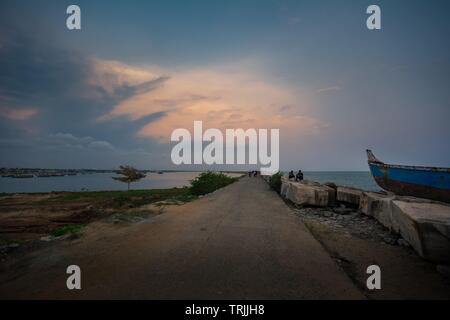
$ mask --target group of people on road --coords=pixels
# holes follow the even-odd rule
[[[256,177],[258,175],[258,171],[249,171],[248,174],[249,177]]]
[[[294,174],[293,170],[292,169],[289,173],[289,177],[288,175],[289,180],[294,179],[296,180],[294,181],[301,181],[304,179],[303,172],[300,170],[298,170],[297,174]],[[248,173],[248,177],[257,177],[259,172],[255,170],[256,171],[249,171]]]
[[[297,174],[294,175],[294,173],[292,169],[289,173],[288,179],[291,180],[291,179],[295,179],[295,181],[302,181],[304,177],[303,176],[303,172],[300,170],[298,170]]]

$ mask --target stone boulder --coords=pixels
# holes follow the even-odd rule
[[[379,193],[373,192],[362,192],[360,199],[359,210],[365,215],[374,217],[376,219],[383,225],[392,231],[398,232],[398,227],[394,226],[392,216],[391,202],[395,197],[392,195],[387,195]]]
[[[281,179],[282,182],[280,191],[280,195],[284,197],[287,197],[287,194],[291,186],[291,183],[287,178],[283,177]]]
[[[450,206],[435,202],[419,202],[419,200],[396,199],[392,201],[392,219],[394,224],[402,236],[416,251],[420,256],[428,260],[438,263],[450,263]]]
[[[290,186],[285,188],[285,197],[290,200],[294,203],[298,205],[314,206],[321,207],[333,206],[335,202],[335,190],[327,186],[307,181],[303,181],[301,182],[290,182]]]
[[[336,201],[345,203],[355,207],[359,207],[360,202],[360,198],[363,192],[364,191],[353,188],[337,186],[336,199],[338,200]]]
[[[296,183],[298,183],[303,184],[301,185],[314,186],[320,186],[322,185],[318,182],[309,180],[303,180]],[[294,180],[290,180],[294,182],[296,181]]]
[[[332,188],[336,190],[337,189],[337,185],[335,183],[331,182],[325,182],[324,185]]]

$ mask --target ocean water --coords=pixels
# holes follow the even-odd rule
[[[127,190],[127,185],[111,178],[118,175],[111,173],[96,173],[72,176],[37,178],[27,178],[23,179],[7,178],[0,177],[0,193],[15,193],[22,192],[26,193],[37,192],[66,191],[94,191],[117,190]],[[339,185],[354,187],[366,190],[375,191],[379,190],[372,177],[369,172],[304,172],[304,178],[322,183],[327,182],[333,182]],[[178,187],[188,186],[191,180],[198,176],[199,172],[167,172],[163,174],[150,173],[143,179],[130,185],[132,189],[154,189]],[[229,174],[231,175],[238,176],[238,174]]]
[[[356,188],[368,191],[379,191],[381,190],[374,180],[370,172],[360,171],[347,171],[349,172],[339,171],[335,172],[327,171],[314,172],[304,172],[304,179],[309,180],[320,182],[320,183],[331,182],[335,183],[336,185],[347,186]],[[285,173],[286,176],[289,173]]]

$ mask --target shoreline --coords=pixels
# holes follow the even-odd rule
[[[121,191],[126,190],[126,185],[112,178],[118,175],[114,173],[97,173],[95,174],[88,174],[72,176],[49,177],[43,178],[28,178],[24,179],[14,178],[0,178],[0,195],[16,194],[41,193],[74,192]],[[193,172],[168,172],[161,174],[156,172],[148,173],[144,178],[132,184],[135,190],[142,190],[165,189],[177,187],[181,188],[189,185],[191,180],[199,176],[202,172],[197,171]],[[243,175],[242,173],[225,172],[225,174],[233,177]]]

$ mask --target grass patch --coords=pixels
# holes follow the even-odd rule
[[[120,207],[124,205],[135,207],[156,202],[164,201],[187,202],[194,200],[200,195],[210,193],[218,189],[226,186],[238,180],[240,178],[230,177],[221,173],[205,172],[200,174],[197,178],[191,181],[190,187],[163,189],[129,190],[130,191],[98,191],[76,192],[64,193],[57,197],[48,201],[92,201],[99,201],[108,200],[113,206]]]
[[[73,224],[71,225],[66,225],[58,228],[52,231],[51,234],[54,237],[59,237],[68,234],[74,235],[79,233],[84,227],[84,225],[80,224]]]
[[[122,199],[125,197],[129,198],[136,197],[167,197],[178,194],[184,188],[172,188],[170,189],[158,189],[140,190],[118,191],[97,191],[75,192],[67,193],[58,198],[62,200],[70,201],[84,199]]]
[[[189,202],[198,198],[196,195],[192,194],[190,189],[186,188],[185,192],[179,194],[170,199],[171,200],[178,202],[182,202],[184,203]]]
[[[222,173],[207,172],[203,172],[195,179],[191,181],[191,185],[190,190],[191,194],[198,196],[207,194],[224,187],[240,179],[235,177],[230,177]]]
[[[78,201],[84,201],[96,203],[107,203],[107,206],[116,207],[121,207],[126,205],[129,207],[135,207],[161,201],[164,201],[174,199],[180,201],[186,202],[191,200],[189,188],[184,188],[156,189],[121,191],[109,191],[87,192],[76,192],[66,193],[56,198],[47,201],[56,202],[65,201],[69,202]]]
[[[283,174],[279,172],[270,177],[269,183],[270,187],[278,193],[282,192],[281,191],[281,187],[282,183],[281,178]]]

